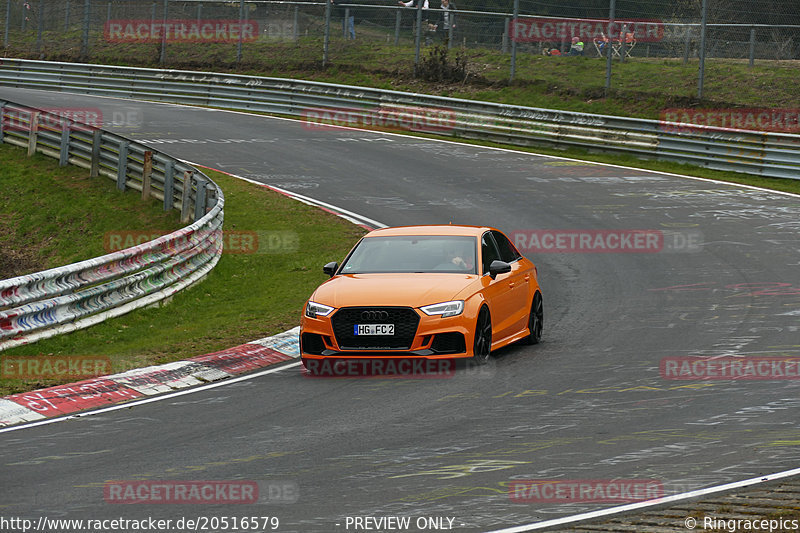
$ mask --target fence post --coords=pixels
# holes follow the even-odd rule
[[[85,0],[84,5],[84,11],[83,32],[81,50],[81,59],[85,61],[88,57],[89,51],[89,28],[90,24],[91,4],[91,0]]]
[[[106,22],[108,22],[111,20],[112,12],[112,4],[110,1],[107,6],[107,15]]]
[[[299,38],[299,6],[295,4],[294,8],[293,27],[293,42],[297,42]]]
[[[3,144],[4,140],[4,135],[5,115],[5,109],[6,101],[0,101],[0,144]]]
[[[331,11],[331,0],[326,0],[325,9],[325,22],[324,27],[323,50],[322,66],[326,67],[328,63],[330,33]]]
[[[192,187],[193,171],[184,171],[181,199],[181,223],[188,223],[190,214],[190,210],[189,205],[191,189]]]
[[[164,184],[163,211],[168,211],[172,209],[174,205],[174,163],[171,159],[166,162],[164,173],[165,179]]]
[[[167,44],[166,33],[166,23],[168,15],[168,4],[169,0],[164,0],[163,4],[162,31],[161,48],[160,53],[159,64],[162,65],[164,64],[166,57],[166,48]]]
[[[71,4],[71,0],[66,0],[65,12],[65,16],[64,31],[69,31],[70,19]]]
[[[513,82],[515,76],[516,70],[517,41],[516,36],[516,25],[519,14],[519,0],[514,0],[514,8],[512,22],[514,29],[511,33],[510,37],[511,39],[511,58],[510,77],[509,82]]]
[[[702,0],[701,32],[700,39],[700,53],[699,62],[698,85],[698,99],[702,99],[703,95],[704,76],[704,72],[706,48],[706,38],[707,16],[707,0]]]
[[[684,53],[683,64],[686,65],[688,61],[690,50],[691,39],[692,27],[690,26],[686,26],[685,34],[685,40]]]
[[[28,149],[27,153],[28,157],[33,156],[36,150],[39,122],[40,111],[35,111],[31,113],[30,118],[29,131],[30,129],[29,138]]]
[[[44,0],[40,0],[39,4],[37,28],[36,53],[38,57],[41,53],[43,36],[44,16],[44,7],[45,3]]]
[[[71,128],[71,124],[68,120],[64,119],[61,124],[62,128],[60,148],[59,165],[63,167],[68,165],[69,160],[70,136]]]
[[[242,53],[243,35],[240,29],[239,36],[237,47],[237,57],[236,62],[241,64],[242,57]],[[239,19],[239,27],[242,28],[244,21],[245,7],[244,0],[240,0]]]
[[[505,22],[504,30],[502,38],[502,53],[504,54],[509,52],[508,46],[509,42],[509,36],[510,18],[506,17]]]
[[[127,162],[129,150],[129,142],[123,140],[119,146],[118,164],[117,175],[117,189],[124,191],[126,187],[127,173]]]
[[[605,96],[607,97],[610,90],[612,71],[612,39],[611,30],[613,26],[615,17],[615,0],[610,0],[609,15],[609,25],[607,31],[608,42],[606,44],[606,75],[604,91]]]
[[[755,28],[751,26],[750,33],[749,59],[749,66],[751,69],[754,65],[755,47]]]
[[[199,25],[202,19],[202,14],[203,4],[201,3],[199,3],[197,7],[197,22]]]
[[[142,176],[142,199],[145,200],[149,198],[151,190],[151,178],[152,170],[153,152],[149,150],[144,152]]]
[[[420,60],[420,51],[422,35],[422,10],[423,0],[417,0],[416,19],[415,46],[414,71],[414,76],[418,75],[417,74],[418,67]]]
[[[342,27],[343,29],[343,38],[346,40],[348,37],[348,23],[350,10],[349,8],[345,8],[344,16],[343,21]]]
[[[395,29],[394,44],[395,46],[399,45],[402,12],[400,7],[396,7],[395,25]]]
[[[99,176],[100,161],[100,157],[102,145],[102,130],[97,129],[93,131],[92,151],[90,177],[95,178]]]
[[[6,11],[5,23],[4,34],[4,47],[7,48],[9,43],[9,30],[10,22],[11,4],[11,0],[7,0]]]
[[[206,193],[207,181],[199,177],[196,180],[196,192],[194,208],[194,220],[195,222],[200,219],[205,215],[206,207]]]

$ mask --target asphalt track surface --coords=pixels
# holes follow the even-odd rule
[[[0,97],[30,105],[102,108],[105,117],[129,113],[140,122],[110,129],[173,155],[322,200],[390,225],[453,223],[493,225],[508,233],[536,229],[618,230],[641,229],[686,232],[702,239],[693,250],[663,250],[658,253],[528,253],[538,266],[545,304],[544,342],[534,347],[513,346],[500,351],[483,370],[464,369],[449,379],[309,379],[295,366],[262,377],[177,398],[80,419],[0,434],[0,516],[91,518],[277,516],[281,531],[357,531],[346,517],[408,516],[415,532],[417,517],[451,517],[456,531],[484,531],[598,509],[612,504],[596,502],[513,503],[508,494],[512,480],[545,479],[576,480],[635,479],[660,481],[666,495],[794,468],[800,463],[799,388],[797,380],[678,381],[662,378],[659,364],[664,357],[719,356],[800,356],[800,197],[649,172],[365,131],[310,129],[299,122],[208,110],[1,88]],[[296,503],[252,505],[113,505],[103,501],[105,480],[250,480],[292,483],[300,492]]]

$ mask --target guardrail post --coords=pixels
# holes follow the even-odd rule
[[[206,209],[206,197],[208,181],[202,178],[197,178],[196,183],[196,191],[194,209],[194,222],[200,219],[205,215]]]
[[[164,177],[165,175],[163,206],[164,211],[168,211],[172,209],[174,205],[174,162],[170,160],[165,163]]]
[[[28,157],[33,156],[36,150],[39,122],[40,111],[35,111],[30,114],[29,135],[28,151],[27,153]]]
[[[399,45],[400,32],[401,24],[401,19],[402,13],[400,7],[396,7],[395,28],[394,44],[395,46]]]
[[[192,189],[193,171],[185,171],[184,173],[181,198],[181,223],[188,223],[190,215],[190,208],[189,206],[191,187]]]
[[[62,120],[62,127],[60,148],[59,165],[63,167],[68,165],[69,160],[70,136],[71,130],[71,123],[67,120]]]
[[[99,176],[100,160],[100,156],[102,145],[102,130],[97,129],[93,133],[90,177],[95,178]]]
[[[146,200],[149,198],[151,190],[151,178],[152,170],[153,152],[148,150],[144,152],[142,178],[142,199]]]
[[[129,142],[123,140],[119,146],[118,164],[117,175],[117,189],[124,191],[126,187],[127,171],[127,161],[129,149]]]

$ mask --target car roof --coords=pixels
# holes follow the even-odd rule
[[[473,236],[480,237],[484,232],[494,229],[489,227],[481,226],[453,225],[419,225],[417,226],[407,226],[383,228],[371,231],[364,237],[391,236]]]

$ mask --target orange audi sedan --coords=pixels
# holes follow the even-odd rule
[[[470,358],[478,364],[486,364],[492,351],[516,341],[534,345],[541,340],[543,325],[543,303],[535,265],[521,254],[502,232],[489,227],[435,225],[385,228],[370,232],[357,243],[341,264],[329,262],[322,270],[332,277],[320,285],[307,301],[301,321],[300,348],[302,361],[310,373],[323,359],[366,358],[413,358],[436,359]]]

